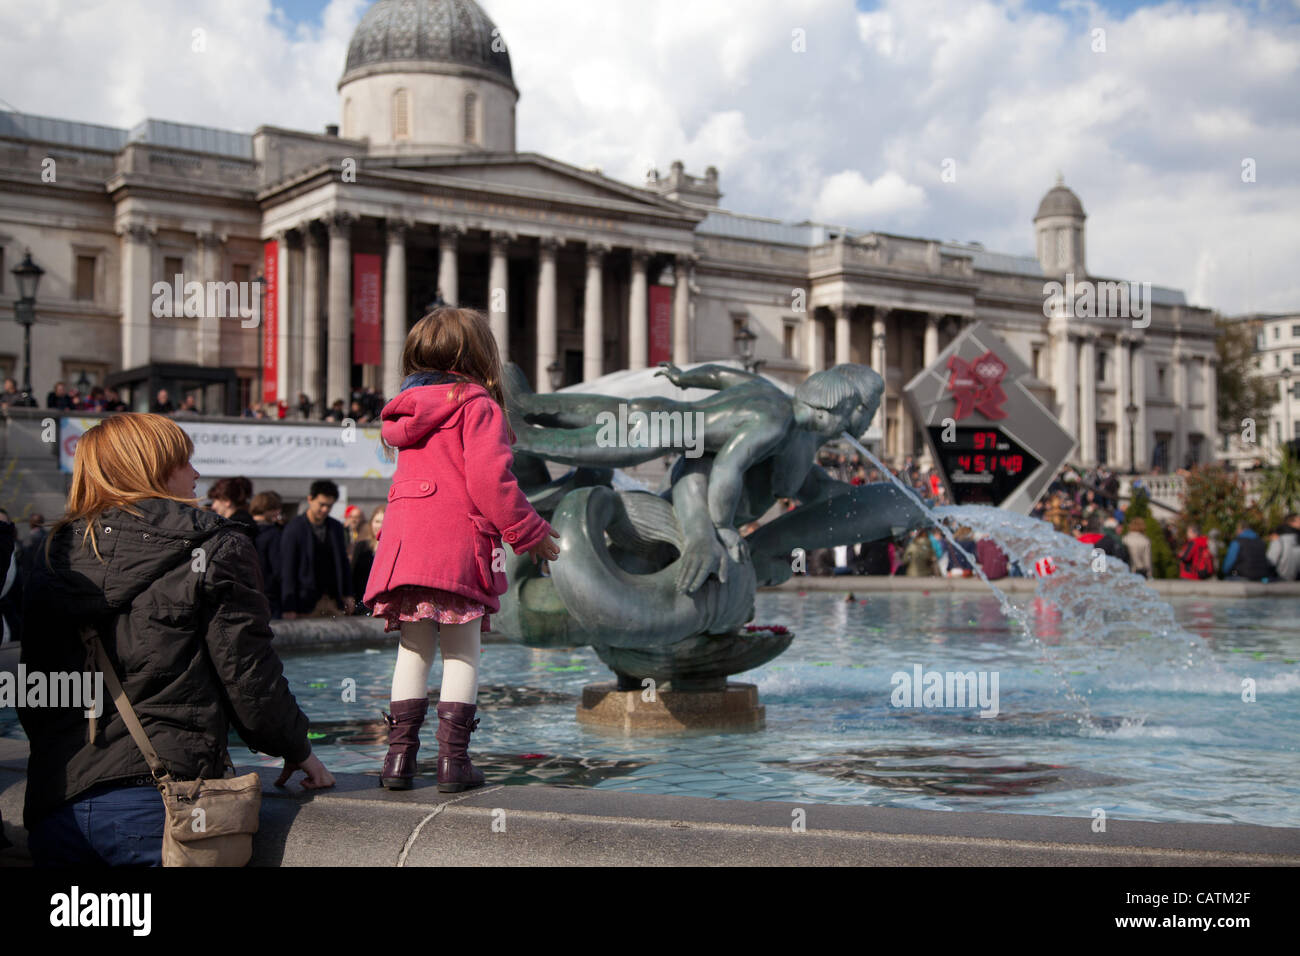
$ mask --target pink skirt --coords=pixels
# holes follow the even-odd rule
[[[406,585],[378,594],[372,603],[372,616],[386,618],[385,632],[400,630],[400,622],[414,622],[424,620],[432,620],[438,623],[461,624],[481,617],[481,631],[488,631],[490,627],[489,615],[484,605],[465,596],[441,589]]]

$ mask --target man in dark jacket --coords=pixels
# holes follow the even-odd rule
[[[246,536],[221,518],[163,497],[134,501],[143,518],[114,507],[106,509],[96,523],[99,557],[81,537],[85,521],[76,521],[55,532],[48,561],[38,554],[24,592],[24,618],[42,625],[28,630],[21,655],[28,672],[72,673],[92,671],[81,631],[86,624],[94,628],[122,679],[124,691],[161,761],[177,779],[222,776],[230,726],[251,748],[300,764],[309,758],[308,721],[294,699],[272,646],[268,606],[261,592],[255,550]],[[31,743],[24,816],[35,854],[38,824],[48,816],[59,821],[69,802],[102,785],[150,785],[150,769],[110,701],[96,720],[94,740],[82,707],[21,706],[17,712]],[[76,825],[59,823],[60,835]]]
[[[1230,544],[1222,566],[1223,578],[1233,577],[1254,581],[1274,580],[1277,576],[1277,571],[1268,559],[1266,546],[1256,533],[1242,522],[1238,527],[1237,535]]]
[[[310,486],[306,513],[295,516],[285,525],[280,545],[282,562],[281,613],[286,620],[302,616],[333,616],[352,613],[355,603],[343,524],[328,515],[338,496],[338,486],[329,480],[318,480]]]
[[[282,500],[276,492],[262,492],[252,498],[249,508],[256,529],[254,543],[258,554],[264,590],[271,608],[272,619],[281,618],[282,578],[281,544],[283,529],[281,522]]]

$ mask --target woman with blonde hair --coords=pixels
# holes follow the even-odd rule
[[[308,788],[329,787],[335,782],[307,743],[308,721],[294,699],[272,646],[268,604],[261,590],[258,557],[250,540],[235,524],[196,507],[192,441],[176,423],[158,414],[124,414],[108,417],[79,437],[66,513],[56,522],[34,561],[24,600],[24,617],[35,624],[23,644],[22,658],[29,671],[74,673],[97,670],[81,632],[88,625],[98,637],[145,732],[169,772],[175,779],[222,778],[231,726],[252,749],[286,758],[277,786],[302,769]],[[18,712],[31,744],[24,816],[36,865],[159,865],[165,813],[147,764],[113,705],[91,720],[80,706],[23,707]]]

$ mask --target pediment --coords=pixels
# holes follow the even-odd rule
[[[370,168],[390,168],[395,171],[430,174],[464,180],[474,184],[529,190],[558,197],[644,205],[647,210],[687,213],[691,207],[663,198],[649,191],[628,185],[595,172],[572,166],[533,153],[514,153],[473,156],[410,156],[379,160],[369,159],[366,164]]]

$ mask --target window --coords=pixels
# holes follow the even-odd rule
[[[91,388],[102,384],[108,368],[105,364],[91,362],[65,361],[62,364],[62,379],[70,390],[74,388],[81,390],[83,394],[87,394]]]
[[[75,299],[83,301],[95,301],[95,277],[96,257],[78,255],[76,261],[76,278]]]
[[[1276,341],[1280,336],[1280,326],[1273,326],[1273,337]]]
[[[1161,397],[1166,397],[1166,367],[1162,365],[1157,367],[1157,395]]]
[[[1169,465],[1169,452],[1173,434],[1166,432],[1157,432],[1154,436],[1155,441],[1152,450],[1152,466],[1167,472]]]
[[[164,258],[164,281],[171,285],[174,281],[176,275],[183,275],[184,269],[184,261],[182,257],[177,257],[169,256]],[[184,284],[183,278],[180,284]]]
[[[796,359],[797,323],[788,321],[784,324],[783,337],[783,359]]]
[[[1098,424],[1096,430],[1096,437],[1097,459],[1098,463],[1111,463],[1110,452],[1111,448],[1110,433],[1110,425]]]
[[[1041,361],[1042,349],[1036,346],[1031,348],[1031,369],[1034,376],[1041,379],[1042,375]]]
[[[345,100],[343,111],[343,129],[342,134],[344,138],[351,138],[356,136],[356,131],[354,127],[354,112],[352,100],[349,98]]]
[[[403,88],[395,91],[393,98],[393,139],[410,139],[410,113],[409,102],[410,96],[409,91]]]
[[[477,95],[473,92],[466,92],[464,99],[464,138],[466,143],[478,143],[477,126]]]
[[[1300,366],[1300,352],[1292,352],[1291,365],[1296,366]]]
[[[1096,354],[1096,382],[1099,384],[1106,384],[1108,380],[1107,377],[1107,369],[1109,362],[1109,355],[1107,351],[1103,349],[1099,349]],[[1103,456],[1098,459],[1102,461],[1108,460]]]
[[[246,264],[237,264],[232,266],[232,280],[238,283],[247,283],[251,281],[251,266]]]
[[[1063,228],[1057,230],[1057,261],[1059,266],[1063,267],[1068,264],[1067,245],[1067,231]]]
[[[0,245],[0,295],[4,294],[5,288],[5,280],[6,272],[4,268],[4,248]]]
[[[1281,353],[1274,353],[1274,368],[1281,368]]]
[[[1300,325],[1294,323],[1291,327],[1291,336],[1294,338],[1300,338]]]

